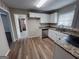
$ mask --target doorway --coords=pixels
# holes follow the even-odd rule
[[[9,47],[10,47],[10,46],[12,42],[11,30],[11,26],[8,13],[2,10],[0,10],[0,15],[2,19],[3,24],[6,36]]]

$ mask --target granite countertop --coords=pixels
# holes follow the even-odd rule
[[[73,32],[75,31],[71,31],[65,30],[66,31],[56,30],[56,28],[49,28],[51,29],[62,33],[70,35],[78,36],[79,38],[79,33]]]
[[[70,35],[78,36],[79,38],[79,33],[74,31],[67,30],[63,31],[59,30],[56,29],[56,26],[52,27],[44,27],[41,26],[38,28],[43,29],[51,29],[57,31]],[[77,29],[77,31],[78,31],[78,30]]]
[[[64,37],[61,39],[60,40],[58,39],[53,40],[55,39],[51,39],[57,44],[63,48],[71,54],[79,59],[79,48],[74,46],[73,45],[69,43],[65,40],[63,38],[65,38],[67,36]],[[60,33],[70,34],[69,35],[79,36],[79,35],[72,32],[66,32],[68,31],[64,32],[64,31]],[[41,29],[46,28],[51,29],[57,31],[61,32],[59,31],[61,30],[56,30],[56,27],[50,27],[52,28],[46,27],[40,27]]]
[[[55,39],[51,39],[57,44],[63,48],[75,57],[78,58],[79,58],[79,48],[74,46],[70,44],[65,40],[63,38],[66,38],[64,37],[61,39],[60,40],[58,39],[53,40]]]

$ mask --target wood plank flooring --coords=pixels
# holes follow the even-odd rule
[[[54,46],[53,42],[49,39],[48,38],[44,39],[38,38],[28,38],[30,39],[19,40],[21,41],[16,41],[14,47],[11,48],[11,52],[9,54],[9,59],[53,59],[53,54]]]

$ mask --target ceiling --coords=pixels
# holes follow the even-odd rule
[[[40,8],[38,8],[35,6],[36,4],[39,0],[4,0],[4,1],[9,7],[14,8],[24,9],[28,9],[41,10],[46,11],[58,9],[70,4],[76,1],[77,0],[49,0]]]

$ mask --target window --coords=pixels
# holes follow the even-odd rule
[[[59,13],[59,16],[58,25],[71,26],[72,26],[73,19],[74,15],[74,10],[67,12],[62,11],[64,12]]]

